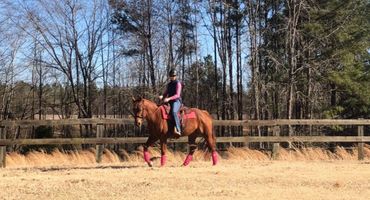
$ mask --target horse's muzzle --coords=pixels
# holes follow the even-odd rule
[[[141,121],[138,121],[137,123],[136,121],[136,125],[137,127],[141,127],[142,126],[142,122]]]

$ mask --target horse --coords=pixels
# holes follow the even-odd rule
[[[160,107],[155,103],[149,100],[140,97],[138,99],[132,98],[133,104],[133,113],[135,120],[135,126],[141,127],[145,118],[147,122],[147,129],[149,133],[149,136],[144,146],[143,156],[146,163],[152,168],[152,164],[148,148],[154,145],[157,140],[160,140],[161,156],[161,164],[162,168],[166,164],[167,140],[172,137],[167,120],[163,119]],[[194,108],[189,108],[191,112],[195,112],[195,118],[191,119],[185,119],[184,126],[181,136],[188,136],[189,152],[182,166],[187,166],[192,161],[194,153],[197,147],[196,143],[196,139],[199,135],[204,137],[208,146],[212,153],[212,162],[215,166],[218,162],[218,155],[216,151],[216,138],[213,132],[212,116],[207,111]]]

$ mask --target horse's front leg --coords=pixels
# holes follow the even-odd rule
[[[144,146],[144,150],[143,155],[144,153],[144,159],[147,164],[151,167],[152,167],[152,162],[150,156],[150,154],[148,150],[149,147],[153,146],[153,145],[158,139],[159,138],[153,135],[150,135],[145,145]]]
[[[166,136],[162,136],[160,140],[161,150],[161,166],[163,167],[166,163],[167,159],[166,155],[167,149],[167,138]]]

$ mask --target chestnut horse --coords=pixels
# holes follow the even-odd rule
[[[147,129],[149,133],[149,137],[144,147],[144,159],[150,167],[152,164],[148,150],[148,148],[154,144],[158,140],[160,140],[161,154],[161,166],[165,166],[166,162],[167,140],[172,136],[169,130],[167,121],[162,117],[161,109],[153,102],[149,100],[141,98],[137,99],[133,98],[133,109],[135,120],[135,124],[140,127],[142,125],[144,118],[147,122]],[[208,146],[212,150],[212,155],[213,165],[217,165],[218,159],[216,149],[216,139],[213,133],[212,116],[206,111],[193,108],[190,108],[190,110],[195,112],[197,118],[191,119],[186,119],[182,133],[182,136],[188,136],[189,152],[183,164],[185,167],[191,162],[192,158],[197,146],[195,142],[198,136],[203,136],[207,142]]]

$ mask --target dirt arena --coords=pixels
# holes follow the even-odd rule
[[[140,153],[132,155],[127,154],[122,162],[122,155],[118,156],[108,151],[104,155],[102,164],[94,164],[94,151],[67,154],[57,151],[51,155],[43,153],[32,153],[25,156],[11,153],[7,157],[7,169],[0,169],[0,199],[142,199],[223,199],[316,199],[367,199],[370,195],[370,149],[366,148],[366,160],[362,161],[356,161],[356,152],[348,152],[341,148],[335,153],[331,153],[318,149],[307,149],[297,152],[282,151],[278,161],[271,161],[266,153],[245,149],[231,149],[223,154],[218,166],[211,166],[208,154],[198,153],[189,167],[179,167],[185,155],[181,153],[171,153],[168,157],[168,165],[164,167],[158,167],[159,161],[155,159],[155,167],[149,168],[142,160]],[[159,156],[158,151],[151,151],[154,156]]]

